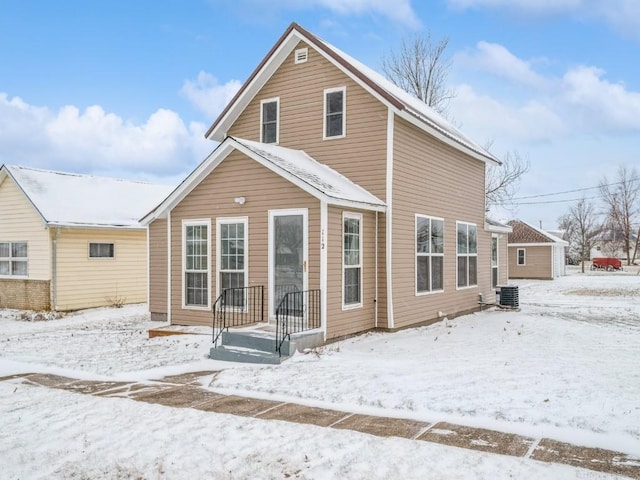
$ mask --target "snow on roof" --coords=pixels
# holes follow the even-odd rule
[[[171,192],[172,187],[118,179],[52,171],[9,165],[3,166],[33,204],[47,224],[55,226],[83,226],[137,228],[142,226],[138,219],[164,199]]]
[[[396,85],[381,74],[340,50],[336,47],[318,38],[325,46],[361,72],[366,77],[373,81],[378,86],[397,99],[406,107],[409,112],[424,122],[444,135],[484,157],[500,163],[498,159],[484,148],[475,143],[441,115],[421,100]]]
[[[326,196],[336,200],[340,200],[378,207],[384,207],[385,203],[381,200],[360,186],[356,184],[332,168],[317,161],[301,150],[295,150],[271,144],[266,144],[242,139],[232,138],[238,143],[283,171],[295,177]]]

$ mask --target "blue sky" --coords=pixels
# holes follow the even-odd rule
[[[456,124],[481,145],[492,141],[492,150],[499,158],[514,150],[528,157],[532,167],[521,183],[519,198],[596,186],[606,173],[611,180],[618,165],[640,166],[640,2],[636,0],[317,0],[187,0],[88,1],[3,0],[0,18],[0,163],[174,183],[182,179],[216,145],[203,139],[204,131],[290,23],[294,21],[377,70],[382,56],[397,48],[404,37],[429,31],[435,37],[449,36],[452,65],[450,83],[458,92],[448,111]],[[571,202],[520,205],[513,212],[496,212],[503,218],[515,216],[550,229]],[[521,202],[552,201],[597,195],[596,189],[572,194],[526,199]]]

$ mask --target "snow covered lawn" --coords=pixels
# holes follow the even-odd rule
[[[309,354],[298,354],[279,367],[217,363],[207,358],[211,339],[209,329],[195,329],[207,334],[147,338],[147,330],[159,325],[148,320],[144,305],[86,311],[47,321],[20,321],[20,312],[0,309],[0,376],[24,372],[54,373],[83,379],[146,380],[189,371],[220,370],[209,386],[216,391],[431,422],[444,421],[610,449],[640,456],[640,276],[628,273],[577,272],[552,282],[519,281],[521,312],[487,311],[391,334],[373,333],[332,344]],[[150,405],[127,399],[99,398],[6,381],[0,383],[0,463],[7,478],[430,478],[501,478],[616,478],[585,470],[395,438],[383,439],[353,432]]]

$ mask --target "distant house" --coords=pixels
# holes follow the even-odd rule
[[[501,162],[420,101],[386,80],[383,76],[294,23],[284,33],[208,131],[207,138],[220,143],[213,153],[164,201],[142,220],[150,228],[150,307],[152,318],[169,320],[172,324],[211,325],[213,308],[242,316],[250,309],[248,293],[225,300],[225,292],[251,288],[264,289],[264,322],[277,322],[278,310],[291,310],[287,295],[301,295],[298,323],[307,325],[306,314],[315,310],[321,319],[313,326],[325,341],[377,328],[391,330],[428,323],[479,309],[479,294],[489,298],[496,284],[506,282],[506,227],[485,221],[485,166]],[[303,292],[317,292],[318,303],[311,302]]]
[[[42,170],[18,166],[2,165],[0,169],[0,308],[44,310],[71,310],[115,304],[145,302],[147,298],[147,229],[138,222],[139,217],[149,210],[170,192],[169,187],[114,179]]]
[[[629,252],[625,251],[625,246],[624,235],[620,230],[608,229],[603,231],[595,238],[594,245],[590,251],[590,258],[599,257],[613,257],[625,260],[633,256],[635,246],[637,239],[637,233],[631,233],[629,241],[630,248]]]
[[[566,274],[565,259],[565,250],[570,243],[550,233],[519,220],[514,220],[507,223],[514,229],[508,236],[508,249],[509,253],[508,268],[510,279],[553,279]]]

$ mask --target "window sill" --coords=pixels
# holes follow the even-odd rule
[[[476,283],[475,285],[463,286],[458,286],[457,285],[456,290],[467,290],[476,288],[477,290],[478,286]]]
[[[428,291],[420,292],[416,291],[415,294],[416,297],[427,296],[444,293],[444,289],[440,289],[438,290]]]
[[[182,305],[182,309],[186,310],[203,311],[210,311],[212,307],[208,306],[188,305]]]
[[[342,305],[342,310],[345,311],[359,309],[363,307],[363,305],[360,301],[360,303],[354,304]]]
[[[323,141],[326,140],[332,140],[346,138],[346,134],[341,134],[343,135],[331,136],[323,136]]]

